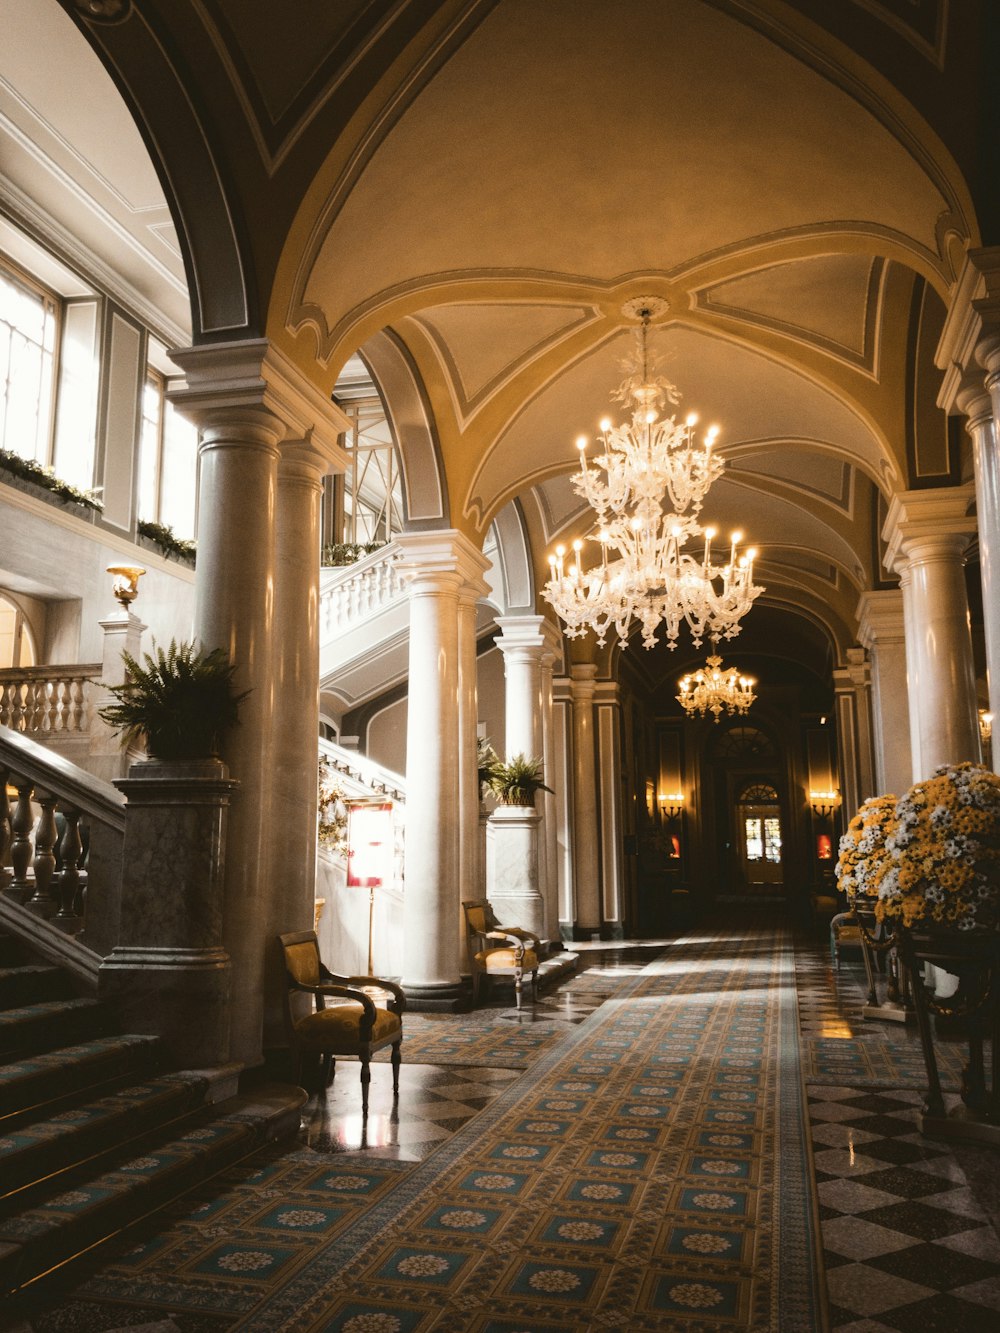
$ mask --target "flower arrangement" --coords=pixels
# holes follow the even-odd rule
[[[53,494],[65,503],[73,503],[97,512],[103,511],[104,506],[98,489],[83,490],[57,477],[52,469],[7,450],[0,450],[0,469],[17,478],[31,482]]]
[[[875,898],[882,877],[892,861],[886,847],[886,839],[895,828],[897,799],[895,795],[882,795],[867,799],[850,822],[839,843],[839,855],[836,867],[838,889],[846,894],[852,908],[857,897]]]
[[[334,543],[323,546],[321,554],[321,566],[326,567],[341,567],[349,565],[378,550],[388,543],[381,541],[374,541],[365,543],[349,542]]]
[[[319,815],[318,836],[320,844],[329,851],[341,855],[347,854],[348,815],[344,791],[338,782],[334,772],[326,759],[322,757],[319,762],[319,782],[318,799]]]
[[[967,763],[940,766],[931,779],[915,784],[896,804],[896,826],[885,840],[891,863],[879,881],[876,911],[878,919],[899,918],[905,927],[920,922],[933,922],[962,931],[1000,926],[1000,777],[982,765]]]

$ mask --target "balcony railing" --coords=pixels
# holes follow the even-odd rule
[[[79,664],[0,669],[0,725],[25,734],[85,733],[89,728],[88,689],[90,683],[100,678],[102,664]]]
[[[405,584],[398,571],[396,547],[390,544],[348,566],[323,569],[321,573],[320,608],[320,634],[322,643],[405,596]]]

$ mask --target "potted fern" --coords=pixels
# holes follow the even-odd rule
[[[500,805],[514,807],[533,807],[537,791],[552,792],[542,779],[542,760],[530,758],[519,752],[505,761],[495,757],[484,765],[480,764],[480,776],[488,791],[493,794]]]
[[[238,720],[238,707],[248,692],[236,694],[233,683],[234,668],[223,649],[206,652],[196,644],[171,640],[168,650],[154,646],[154,652],[143,654],[142,665],[126,651],[122,656],[129,673],[125,683],[109,688],[116,701],[99,709],[99,717],[120,734],[123,748],[143,744],[151,758],[168,761],[205,759],[217,756],[223,736]]]

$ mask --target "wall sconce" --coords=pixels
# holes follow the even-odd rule
[[[683,812],[685,803],[684,795],[680,793],[659,793],[658,802],[663,816],[668,819],[675,819]]]
[[[127,610],[138,594],[138,580],[146,572],[143,567],[126,565],[113,565],[107,567],[106,572],[112,576],[114,596],[120,605]]]
[[[978,715],[979,730],[982,744],[984,747],[990,744],[992,732],[993,713],[980,708]]]
[[[809,791],[809,801],[814,813],[821,818],[825,818],[839,809],[842,803],[842,798],[839,791]]]

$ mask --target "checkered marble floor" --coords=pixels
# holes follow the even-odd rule
[[[996,1185],[1000,1156],[988,1148],[960,1147],[923,1137],[916,1128],[926,1078],[915,1028],[864,1020],[862,1013],[866,990],[861,967],[833,968],[822,947],[798,949],[796,973],[814,1163],[832,1329],[842,1333],[876,1333],[917,1330],[921,1333],[977,1333],[1000,1329],[1000,1240],[996,1229],[1000,1200]],[[938,1046],[944,1082],[956,1083],[963,1047]]]

